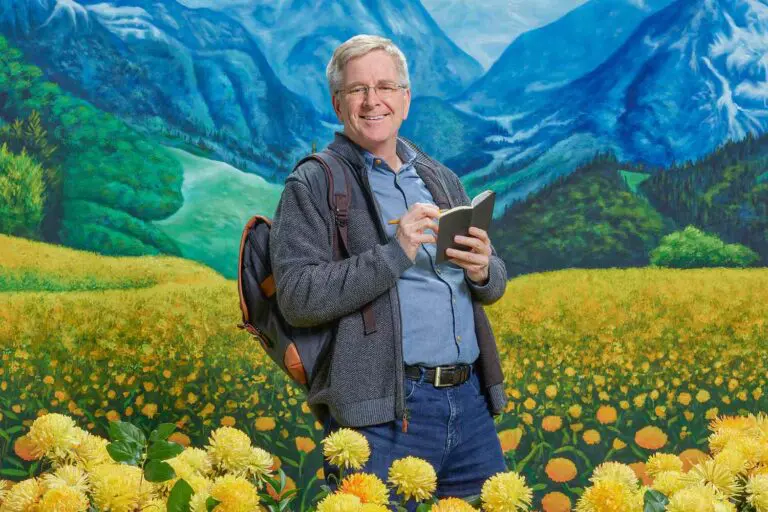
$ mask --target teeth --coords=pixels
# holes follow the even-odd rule
[[[365,119],[370,120],[376,120],[383,119],[384,117],[384,115],[379,115],[381,116],[361,116]]]

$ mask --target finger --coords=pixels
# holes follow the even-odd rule
[[[481,229],[476,227],[469,227],[469,234],[487,243],[490,243],[490,240],[487,231]]]
[[[438,218],[440,213],[439,209],[436,205],[428,203],[414,203],[409,211],[414,212],[419,218],[423,217]]]
[[[470,247],[478,253],[481,254],[490,255],[491,253],[490,245],[478,238],[472,237],[468,237],[460,235],[456,235],[454,239],[456,243]]]
[[[448,248],[446,251],[446,255],[450,258],[454,258],[471,264],[477,265],[481,267],[488,265],[489,260],[487,255],[480,254],[467,251],[463,251],[452,248]]]
[[[428,229],[437,230],[437,224],[433,220],[428,217],[426,217],[410,222],[405,224],[407,228],[411,228],[418,232],[422,232]]]

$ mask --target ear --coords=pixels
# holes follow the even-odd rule
[[[343,124],[343,121],[341,113],[341,101],[338,96],[337,94],[333,94],[331,98],[333,107],[339,121]]]
[[[408,116],[411,99],[411,93],[410,86],[407,90],[406,88],[404,94],[405,95],[404,99],[403,116],[403,120],[407,119]]]

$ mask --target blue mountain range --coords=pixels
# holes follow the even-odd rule
[[[402,131],[455,168],[470,186],[497,188],[499,208],[566,173],[598,151],[610,150],[622,158],[658,166],[700,157],[726,141],[766,130],[768,93],[765,76],[768,47],[768,7],[763,0],[591,0],[552,23],[517,37],[487,73],[445,35],[418,0],[375,2],[368,0],[288,0],[272,3],[235,0],[181,0],[177,1],[121,0],[109,3],[93,0],[0,0],[0,28],[49,78],[71,91],[149,131],[174,132],[200,137],[219,154],[243,159],[243,167],[277,179],[316,141],[320,147],[330,138],[336,122],[329,110],[324,70],[333,46],[360,31],[391,36],[408,55],[414,94],[413,110]]]

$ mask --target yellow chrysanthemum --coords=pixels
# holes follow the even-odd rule
[[[736,436],[726,443],[722,451],[730,450],[740,454],[744,462],[747,469],[751,469],[760,463],[765,461],[768,450],[768,443],[757,438],[745,436]]]
[[[394,485],[397,493],[404,496],[406,500],[413,498],[417,501],[423,501],[432,496],[436,489],[436,472],[430,463],[420,458],[410,456],[395,460],[389,468],[388,481]]]
[[[44,490],[40,482],[37,479],[33,478],[14,484],[7,493],[0,507],[1,512],[31,512],[36,511]]]
[[[743,472],[747,469],[747,464],[740,452],[730,449],[726,449],[715,455],[714,459],[717,463],[725,468],[730,472],[737,475]]]
[[[53,473],[46,474],[41,477],[42,482],[46,490],[66,487],[70,487],[84,494],[88,492],[89,488],[88,483],[88,476],[85,471],[78,467],[73,465],[68,465],[57,468]]]
[[[666,509],[667,512],[714,512],[714,504],[718,501],[718,497],[714,489],[710,487],[700,486],[693,486],[680,490],[671,497]]]
[[[431,512],[473,512],[477,510],[464,500],[457,498],[443,498],[445,499],[440,499],[436,505],[432,507]]]
[[[89,501],[87,497],[83,492],[71,487],[61,487],[48,490],[44,495],[39,505],[39,510],[47,512],[84,512],[88,510],[89,506]]]
[[[54,413],[50,413],[37,418],[31,426],[27,438],[30,442],[33,454],[37,457],[45,456],[57,459],[63,459],[67,457],[71,449],[78,444],[79,440],[78,430],[73,419],[65,415]]]
[[[210,496],[209,492],[207,491],[196,492],[190,500],[190,512],[208,512],[207,501]]]
[[[323,499],[318,505],[317,512],[359,512],[362,508],[362,503],[358,497],[350,494],[340,493],[334,493]]]
[[[697,481],[700,485],[710,486],[721,495],[727,498],[735,495],[741,491],[741,487],[735,474],[731,472],[725,467],[719,464],[713,459],[708,459],[697,464],[691,468],[688,474]]]
[[[596,467],[590,479],[591,482],[596,483],[602,480],[610,479],[611,480],[617,480],[624,483],[629,489],[635,490],[638,484],[638,478],[634,471],[628,466],[624,464],[616,462],[605,462]]]
[[[214,498],[220,502],[215,509],[218,512],[251,512],[259,507],[259,497],[256,487],[243,477],[231,475],[226,475],[216,479],[211,487],[210,496]]]
[[[250,454],[250,459],[247,466],[247,472],[249,476],[255,477],[261,482],[265,476],[270,476],[272,468],[274,464],[274,457],[270,453],[263,449],[258,447],[251,447]]]
[[[247,434],[237,429],[230,427],[221,427],[211,433],[207,450],[213,464],[217,469],[237,474],[244,473],[249,466],[252,459],[251,442]]]
[[[746,492],[747,502],[754,507],[757,512],[768,512],[768,475],[762,474],[756,475],[750,477],[745,487]]]
[[[677,471],[662,471],[656,475],[651,486],[651,488],[669,497],[688,486],[693,484],[693,479],[685,473]]]
[[[532,490],[526,486],[524,477],[514,472],[499,473],[491,477],[483,484],[481,492],[481,498],[484,508],[488,512],[514,512],[518,510],[527,510],[531,503],[532,497]]]
[[[73,449],[74,457],[78,464],[88,471],[97,466],[104,464],[111,464],[113,461],[106,448],[109,443],[106,439],[91,434],[83,430],[78,430],[78,443]]]
[[[576,512],[640,512],[642,509],[643,497],[639,492],[635,492],[622,481],[614,479],[603,479],[586,489],[577,503]]]
[[[666,471],[673,471],[682,472],[683,468],[683,464],[679,457],[673,454],[661,453],[656,453],[648,458],[646,466],[646,473],[652,477],[654,477],[660,473]]]
[[[389,491],[384,483],[378,476],[366,473],[354,473],[344,478],[340,485],[339,490],[344,493],[355,495],[360,499],[362,503],[387,504],[389,500]]]
[[[166,504],[160,499],[154,499],[146,503],[141,506],[140,512],[166,512],[167,508]]]
[[[332,464],[339,467],[349,469],[360,469],[368,460],[370,456],[370,448],[367,439],[361,434],[351,429],[341,428],[327,436],[322,442],[324,447],[323,450],[324,457]]]
[[[363,504],[359,510],[359,512],[390,512],[390,510],[387,506],[383,505],[376,504],[372,504]]]
[[[175,458],[176,459],[187,464],[189,468],[203,475],[210,475],[212,468],[212,464],[207,452],[204,449],[190,447],[185,449],[182,453]],[[171,459],[166,462],[169,462],[175,459]]]
[[[139,467],[120,464],[104,464],[93,468],[89,475],[93,492],[92,495],[94,503],[99,509],[117,511],[133,511],[140,503],[148,502],[152,489],[151,484],[144,479],[142,471]]]

